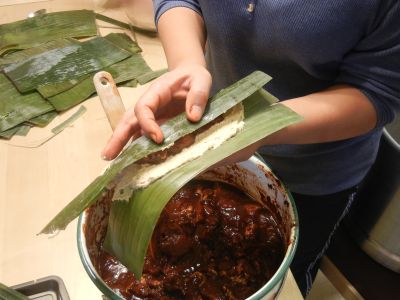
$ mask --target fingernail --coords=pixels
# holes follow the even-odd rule
[[[153,133],[151,133],[150,136],[153,141],[157,142],[157,135]]]
[[[201,116],[202,118],[203,111],[202,107],[198,105],[194,104],[191,108],[190,112],[192,116],[192,118],[196,120],[200,120]]]
[[[105,155],[102,155],[101,158],[102,159],[106,161],[107,161],[111,160]]]

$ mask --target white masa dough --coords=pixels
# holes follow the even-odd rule
[[[213,125],[209,128],[196,136],[195,141],[192,145],[184,149],[179,153],[168,158],[164,162],[157,164],[133,164],[125,169],[120,176],[117,176],[118,182],[116,185],[115,192],[112,200],[129,200],[134,190],[148,186],[149,184],[167,174],[171,171],[186,163],[199,157],[209,150],[217,148],[224,142],[235,135],[244,127],[244,112],[243,105],[240,103],[225,113],[222,121]]]

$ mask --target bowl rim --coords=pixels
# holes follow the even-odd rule
[[[86,245],[86,239],[83,230],[84,226],[82,225],[86,218],[85,212],[82,212],[79,217],[78,221],[77,232],[77,243],[79,256],[81,260],[85,270],[92,281],[96,286],[104,295],[110,299],[115,300],[126,300],[120,296],[105,283],[98,274],[95,269],[90,259],[90,257],[86,247],[83,247],[83,245]]]
[[[290,203],[290,214],[293,219],[293,224],[291,229],[289,241],[290,241],[283,260],[278,269],[268,282],[248,298],[245,300],[258,300],[265,296],[268,292],[272,291],[275,286],[279,286],[277,293],[274,298],[278,295],[282,287],[288,271],[295,254],[297,248],[299,236],[299,223],[297,210],[294,199],[291,193],[283,183],[271,170],[266,162],[258,155],[254,155],[248,160],[253,160],[256,162],[261,162],[261,166],[279,181],[287,195]],[[82,245],[86,245],[86,241],[83,230],[83,223],[86,218],[85,210],[79,215],[77,230],[77,245],[80,258],[86,271],[90,278],[99,290],[107,297],[114,300],[126,300],[120,296],[105,283],[97,273],[91,261],[86,247]]]

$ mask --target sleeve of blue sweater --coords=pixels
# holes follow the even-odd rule
[[[158,24],[159,17],[166,11],[172,8],[177,7],[184,7],[189,8],[201,15],[201,9],[199,3],[195,0],[153,0],[154,9],[155,13],[155,23]]]
[[[365,35],[352,50],[342,60],[339,76],[335,82],[349,84],[355,86],[361,90],[370,100],[376,109],[378,118],[377,123],[377,127],[381,127],[390,122],[394,119],[395,111],[400,111],[400,1],[396,0],[381,1],[379,10],[372,21]]]

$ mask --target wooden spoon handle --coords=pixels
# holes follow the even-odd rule
[[[104,110],[107,116],[109,122],[113,131],[122,117],[125,112],[125,108],[120,95],[118,91],[117,87],[110,73],[104,71],[100,71],[94,75],[93,81],[98,95],[102,104]]]

